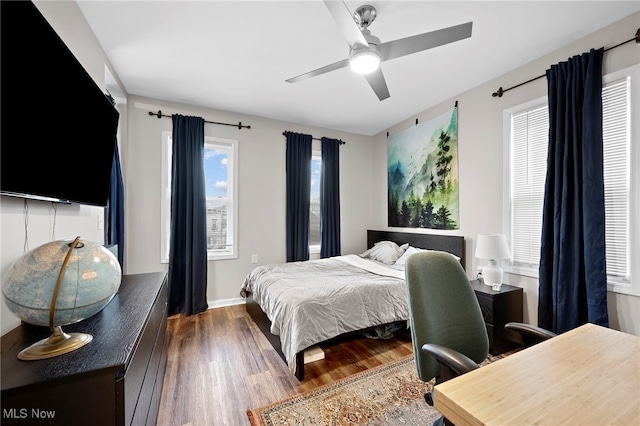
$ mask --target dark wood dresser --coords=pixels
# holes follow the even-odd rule
[[[517,333],[504,329],[505,324],[512,321],[519,322],[523,322],[523,288],[502,284],[501,289],[497,291],[493,290],[491,286],[485,284],[479,280],[474,280],[470,282],[478,300],[485,322],[489,339],[490,351],[491,355],[498,355],[509,351],[521,345],[521,339]]]
[[[27,346],[51,334],[48,328],[22,324],[2,337],[1,385],[2,425],[54,425],[155,425],[157,417],[167,359],[166,347],[167,305],[167,281],[166,272],[124,275],[118,293],[101,312],[81,322],[63,327],[63,331],[90,333],[94,338],[87,346],[57,357],[35,361],[20,361],[16,355]]]

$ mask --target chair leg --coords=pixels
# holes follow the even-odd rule
[[[442,416],[437,419],[437,420],[433,422],[432,426],[455,426],[451,421],[447,419],[443,416]]]
[[[433,396],[431,391],[427,391],[424,395],[425,400],[429,406],[433,406],[434,405]]]
[[[442,417],[441,415],[435,422],[434,420],[433,426],[445,426],[446,424],[446,420],[443,415]]]

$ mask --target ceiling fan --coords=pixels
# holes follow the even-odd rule
[[[370,5],[360,6],[353,15],[348,9],[344,1],[324,0],[326,6],[333,17],[346,40],[350,48],[349,58],[331,64],[286,80],[290,84],[349,66],[356,72],[363,74],[371,87],[381,101],[387,99],[390,95],[384,76],[379,63],[471,37],[472,27],[472,22],[466,23],[383,43],[369,31],[369,27],[377,17],[376,8]]]

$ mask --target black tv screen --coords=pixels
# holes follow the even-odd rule
[[[0,75],[1,79],[0,97],[1,105],[0,192],[4,195],[103,206],[107,205],[119,114],[108,99],[32,2],[28,1],[1,1],[0,51],[1,61]]]

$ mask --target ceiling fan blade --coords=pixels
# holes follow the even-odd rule
[[[350,62],[349,59],[345,59],[334,63],[317,69],[297,76],[286,80],[286,82],[291,83],[297,82],[326,73],[343,68],[349,65]]]
[[[372,88],[378,97],[380,101],[384,100],[390,97],[390,94],[381,68],[379,67],[376,71],[364,75],[369,84]]]
[[[383,61],[392,59],[408,55],[464,39],[471,36],[472,28],[472,21],[468,23],[457,25],[421,34],[383,43],[378,46]]]
[[[358,46],[361,47],[368,47],[368,43],[354,20],[353,16],[343,1],[337,1],[325,0],[324,2],[347,42],[351,48]]]

